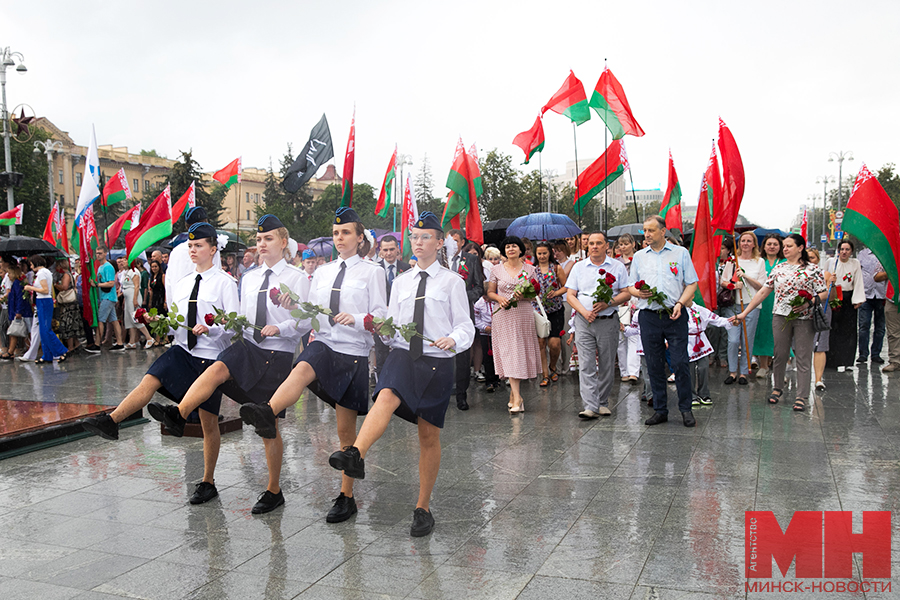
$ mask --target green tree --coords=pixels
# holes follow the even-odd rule
[[[424,204],[433,200],[434,181],[426,153],[423,157],[421,168],[417,171],[415,181],[413,187],[413,197],[415,198],[420,211],[424,210],[422,207]]]
[[[158,152],[154,149],[146,150],[142,149],[140,152],[140,155],[143,156],[151,157],[164,158],[164,157],[157,153]]]
[[[483,194],[479,200],[479,208],[484,221],[504,218],[514,218],[529,213],[530,204],[523,198],[520,179],[522,174],[512,166],[512,158],[493,148],[483,159],[479,159],[479,167],[482,175],[483,189]]]
[[[219,227],[221,223],[221,214],[223,210],[223,198],[213,198],[202,177],[200,165],[192,158],[192,149],[187,151],[181,151],[179,160],[172,167],[164,183],[170,185],[173,204],[186,192],[192,181],[195,185],[196,203],[207,211],[209,223],[215,227]],[[185,232],[184,220],[180,219],[173,226],[173,233]],[[213,186],[224,187],[217,183]]]
[[[33,128],[33,137],[26,143],[11,141],[12,172],[17,172],[23,175],[22,186],[14,189],[14,200],[16,205],[24,204],[23,223],[16,226],[17,234],[33,237],[41,237],[50,213],[50,202],[48,184],[48,168],[46,155],[42,153],[34,154],[34,141],[46,141],[51,136],[40,128]],[[6,211],[6,189],[3,188],[1,213]],[[74,206],[75,199],[70,199]],[[55,189],[56,194],[61,190]]]
[[[895,205],[900,209],[900,176],[895,171],[895,163],[887,163],[876,172],[876,178],[882,186]]]

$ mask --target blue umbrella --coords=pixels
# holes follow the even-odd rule
[[[569,217],[561,214],[545,212],[541,213],[535,213],[520,217],[514,220],[507,229],[506,234],[512,236],[524,237],[534,240],[553,240],[580,235],[582,231]]]
[[[308,249],[314,251],[317,257],[322,257],[331,258],[333,249],[333,242],[331,236],[312,239],[308,243]]]

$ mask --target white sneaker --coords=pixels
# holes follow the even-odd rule
[[[821,381],[817,381],[815,384],[815,389],[818,391],[824,391],[826,388],[825,383]]]
[[[667,382],[670,383],[674,383],[675,381],[675,377],[674,373],[667,378]]]
[[[837,368],[837,372],[840,373],[846,372],[845,371],[845,367],[843,366],[838,366]]]

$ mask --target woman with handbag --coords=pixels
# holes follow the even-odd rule
[[[7,330],[7,335],[9,339],[9,346],[6,353],[0,355],[0,359],[11,360],[15,357],[17,348],[20,343],[24,346],[25,342],[28,338],[32,323],[32,309],[30,297],[31,295],[24,291],[25,279],[17,262],[13,261],[8,264],[8,277],[11,283],[8,298],[8,314],[10,318],[10,324]]]
[[[75,279],[71,276],[68,258],[57,259],[55,266],[56,270],[53,276],[54,287],[56,294],[56,302],[54,308],[54,319],[58,324],[56,331],[58,336],[64,343],[70,352],[77,347],[79,331],[82,326],[77,301],[75,286]]]
[[[834,273],[824,272],[825,283],[829,292],[827,299],[817,307],[822,316],[823,329],[816,332],[813,344],[814,351],[813,364],[815,387],[816,391],[823,391],[827,388],[824,383],[824,373],[829,344],[831,320],[833,311],[828,305],[834,294]],[[818,251],[810,247],[807,251],[810,264],[820,265],[820,256]]]
[[[738,240],[738,256],[727,261],[723,266],[720,281],[719,303],[720,313],[723,317],[729,318],[741,312],[741,307],[748,305],[757,291],[761,288],[766,278],[766,268],[764,262],[760,257],[755,234],[749,231],[743,233]],[[742,385],[747,385],[750,371],[748,357],[753,355],[753,342],[755,338],[760,312],[759,307],[749,313],[744,321],[746,327],[736,327],[728,331],[728,358],[729,374],[724,383],[729,386],[736,381]]]
[[[521,292],[516,290],[518,285],[535,278],[535,268],[524,262],[525,246],[521,239],[515,236],[508,236],[501,242],[500,250],[506,261],[493,267],[488,285],[488,298],[500,306],[492,320],[492,341],[495,369],[500,378],[509,378],[511,392],[508,407],[511,414],[524,413],[524,401],[520,392],[520,381],[534,378],[541,370],[540,352],[535,323],[534,310],[530,301],[524,300]]]
[[[837,256],[826,261],[823,268],[826,273],[833,274],[835,287],[841,287],[841,293],[837,297],[840,301],[840,305],[833,310],[828,351],[825,366],[829,369],[836,369],[840,372],[853,367],[856,358],[858,339],[858,307],[866,301],[862,270],[859,260],[852,257],[855,245],[849,240],[845,238],[839,243]]]
[[[774,340],[773,389],[768,399],[768,404],[777,404],[782,397],[786,366],[792,347],[795,353],[796,371],[796,399],[793,406],[794,411],[804,411],[810,394],[811,369],[815,331],[812,312],[815,307],[814,296],[818,295],[823,301],[828,293],[823,273],[817,265],[810,263],[804,239],[799,234],[791,234],[784,239],[782,250],[786,261],[773,268],[765,283],[755,295],[749,305],[739,314],[732,317],[733,324],[737,325],[775,290],[772,327]]]
[[[560,378],[556,368],[561,351],[561,344],[560,339],[565,326],[563,303],[563,297],[566,293],[566,275],[564,271],[556,262],[551,244],[545,240],[537,243],[535,251],[535,257],[538,263],[535,272],[536,278],[541,288],[541,293],[536,301],[544,310],[545,315],[549,322],[549,333],[547,337],[538,337],[542,370],[542,379],[539,387],[547,387],[551,381],[555,382]]]
[[[36,316],[32,322],[31,335],[31,346],[28,352],[18,360],[26,362],[34,361],[39,364],[49,363],[55,360],[62,362],[66,359],[67,350],[53,331],[52,327],[54,304],[52,293],[53,283],[53,276],[46,267],[46,258],[40,255],[33,255],[28,260],[35,275],[32,285],[24,285],[24,291],[35,293]],[[38,358],[38,345],[42,351],[42,356]]]
[[[756,378],[765,379],[768,375],[774,350],[774,340],[772,328],[774,297],[767,297],[760,307],[759,317],[753,345],[755,354],[759,363],[759,369],[756,374]],[[775,233],[770,233],[765,236],[762,243],[762,252],[767,279],[774,268],[785,260],[782,252],[783,244],[781,236]]]

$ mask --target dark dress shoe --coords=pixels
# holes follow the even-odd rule
[[[659,412],[655,412],[652,416],[645,421],[645,425],[651,426],[666,422],[668,421],[668,415]]]
[[[411,526],[410,533],[411,537],[422,537],[431,533],[434,527],[435,522],[431,513],[421,508],[416,508],[414,512],[413,522]]]
[[[118,425],[109,415],[105,413],[96,417],[88,417],[82,421],[82,425],[85,430],[91,433],[98,435],[104,439],[109,440],[118,440]]]
[[[346,497],[341,491],[339,496],[334,500],[334,504],[326,516],[326,522],[331,523],[337,523],[345,521],[358,512],[354,497]]]
[[[871,358],[871,360],[872,362],[878,364],[883,364],[884,363],[884,359],[883,359],[879,356],[875,356]]]
[[[186,420],[181,416],[177,406],[169,404],[165,405],[157,403],[150,403],[147,407],[149,414],[156,420],[163,423],[170,434],[176,437],[183,437]]]
[[[469,405],[468,405],[466,397],[457,397],[457,408],[462,411],[465,411],[469,409]]]
[[[729,376],[724,380],[724,385],[729,385],[733,384],[736,380],[736,378],[731,375],[727,375]]]
[[[346,446],[343,450],[335,452],[329,457],[329,464],[334,468],[342,471],[349,477],[357,479],[365,479],[364,459],[361,457],[357,448],[353,446]]]
[[[189,500],[190,504],[195,505],[202,504],[218,496],[218,492],[214,484],[203,481],[197,485],[195,491]]]
[[[696,421],[691,411],[682,412],[684,427],[693,427],[696,425]]]
[[[285,503],[283,494],[280,490],[276,495],[266,489],[259,497],[258,500],[251,510],[251,514],[261,514],[270,512]]]
[[[239,412],[243,422],[254,427],[256,434],[265,439],[275,439],[277,435],[276,417],[268,403],[259,405],[250,403],[246,403],[241,405]]]

